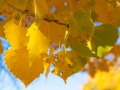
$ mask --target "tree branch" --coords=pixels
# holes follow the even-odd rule
[[[35,17],[35,15],[30,13],[28,12],[30,11],[25,10],[23,11],[17,8],[10,4],[7,5],[13,8],[13,9],[23,14],[25,14],[29,15],[33,17]],[[57,23],[57,24],[62,25],[68,28],[69,28],[69,24],[64,23],[60,22],[58,21],[60,20],[52,20],[50,21],[46,18],[41,18],[44,20],[48,22],[52,22]]]

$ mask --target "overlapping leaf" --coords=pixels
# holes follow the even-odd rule
[[[111,47],[114,45],[118,37],[118,31],[114,25],[108,24],[104,24],[94,28],[93,23],[91,16],[96,21],[102,21],[103,23],[107,23],[109,22],[119,26],[120,19],[119,16],[119,0],[112,1],[110,0],[6,0],[4,4],[4,0],[0,0],[3,5],[0,10],[0,14],[6,17],[7,24],[5,26],[5,31],[6,37],[10,44],[11,44],[12,48],[9,48],[5,54],[5,60],[7,65],[10,70],[15,76],[19,78],[27,85],[33,80],[41,74],[45,69],[47,77],[50,70],[50,65],[53,63],[54,67],[53,73],[59,76],[66,82],[67,78],[73,74],[79,72],[87,62],[87,57],[96,57],[95,52],[99,56],[103,56],[107,52],[106,47],[110,46]],[[91,60],[93,61],[92,65],[90,60],[87,65],[88,65],[88,72],[94,73],[94,68],[101,68],[105,69],[106,64],[105,60]],[[26,17],[23,23],[26,24],[30,24],[25,27],[20,25],[18,26],[19,21],[22,20],[23,15]],[[4,23],[0,22],[0,36],[4,37],[3,28]],[[54,54],[54,52],[59,45],[58,53]],[[70,47],[73,50],[67,51],[66,47]],[[62,45],[64,45],[64,50],[60,51]],[[31,21],[26,18],[30,17],[32,21]],[[0,45],[0,53],[2,48]],[[12,18],[15,21],[11,21]],[[30,28],[26,27],[30,25]],[[50,49],[50,52],[47,51]],[[0,43],[1,46],[1,40]]]
[[[66,11],[75,12],[81,8],[87,11],[91,11],[92,17],[95,20],[93,21],[97,21],[105,23],[109,23],[109,22],[114,24],[118,26],[120,26],[119,21],[120,23],[120,17],[119,19],[120,12],[119,14],[120,8],[119,9],[120,5],[120,1],[118,0],[111,0],[113,1],[109,0],[87,0],[89,1],[85,0],[70,0],[72,1],[66,0],[62,0],[58,1],[54,0],[48,0],[47,3],[48,1],[48,5],[50,8],[50,9],[54,8],[53,9],[57,14],[61,12]],[[53,3],[54,2],[56,3]]]
[[[42,22],[40,26],[40,29],[42,33],[46,36],[50,43],[53,43],[60,44],[58,43],[62,44],[64,40],[65,34],[65,33],[67,29],[66,27],[58,24],[54,22]]]
[[[91,41],[93,50],[94,51],[97,53],[97,50],[98,46],[103,46],[101,47],[109,46],[113,46],[115,44],[118,37],[118,29],[114,26],[110,24],[103,24],[103,25],[95,27],[95,30]]]
[[[71,36],[70,38],[69,36],[67,43],[69,43],[67,44],[71,46],[69,47],[73,48],[71,49],[77,53],[75,54],[77,54],[83,57],[90,57],[95,56],[93,52],[92,54],[92,51],[87,47],[86,43],[84,44],[85,43],[80,43],[79,40],[78,40],[75,38]]]
[[[91,17],[89,13],[87,13],[81,9],[71,15],[70,19],[69,19],[70,33],[72,35],[77,37],[78,36],[81,40],[79,41],[86,41],[91,39],[89,38],[91,38],[94,31],[93,28],[93,23],[91,19]]]
[[[25,9],[26,5],[26,4],[28,0],[7,0],[7,4],[11,5],[18,9],[23,10]]]
[[[5,58],[4,58],[7,65],[7,66],[10,70],[15,76],[23,81],[25,85],[29,85],[35,78],[39,77],[40,73],[43,73],[44,69],[43,64],[42,65],[43,61],[43,57],[40,57],[39,55],[39,59],[36,60],[36,62],[34,62],[30,67],[29,62],[29,53],[27,49],[25,48],[14,50],[11,48],[9,48],[9,50],[5,52]]]
[[[8,40],[13,49],[20,49],[26,47],[28,42],[28,37],[26,36],[27,30],[27,28],[26,27],[22,27],[15,24],[14,23],[13,21],[9,21],[11,22],[7,22],[7,23],[4,28],[5,28],[6,39]]]
[[[28,29],[28,33],[27,34],[29,37],[28,49],[29,51],[29,57],[31,62],[35,62],[33,61],[40,59],[38,58],[44,54],[46,54],[49,46],[49,42],[46,36],[44,36],[38,28],[38,27],[34,22],[31,27]]]
[[[47,0],[34,0],[35,4],[35,10],[37,11],[35,11],[37,15],[41,17],[47,13],[48,11],[48,7],[46,1]]]
[[[67,52],[66,51],[66,55],[64,51],[62,51],[60,52],[54,56],[50,57],[51,58],[46,59],[45,63],[47,64],[51,64],[50,63],[54,65],[54,71],[53,69],[52,73],[60,77],[66,82],[67,78],[72,75],[80,71],[82,67],[86,64],[87,60],[87,59],[82,57],[78,55],[74,52],[73,51]]]
[[[18,9],[15,7],[7,4],[5,7],[4,11],[3,11],[2,15],[5,16],[7,22],[8,20],[8,22],[14,19],[15,24],[19,24],[20,20],[22,16],[22,12],[24,11],[22,11],[19,9]],[[7,13],[4,13],[5,12]]]

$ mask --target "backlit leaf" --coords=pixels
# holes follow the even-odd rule
[[[102,56],[106,54],[107,52],[111,50],[112,46],[111,47],[109,46],[104,47],[100,46],[97,48],[97,56],[101,57]]]
[[[66,82],[67,78],[72,75],[80,71],[82,67],[86,64],[87,59],[79,56],[80,55],[76,55],[76,53],[71,51],[69,52],[67,52],[65,56],[63,52],[58,53],[57,56],[58,59],[53,63],[55,69],[51,72],[59,76]]]
[[[48,11],[48,7],[46,1],[47,0],[34,0],[35,6],[35,10],[37,11],[35,11],[37,15],[41,17],[47,13]]]
[[[28,46],[29,54],[30,62],[34,62],[35,60],[39,59],[39,57],[46,53],[47,53],[47,52],[49,45],[49,41],[48,41],[46,36],[44,36],[38,28],[38,27],[34,22],[31,27],[28,29],[28,33],[27,34],[29,37],[29,41]]]
[[[7,66],[10,70],[15,76],[23,81],[25,85],[29,85],[35,78],[39,77],[40,73],[43,73],[44,69],[43,64],[43,57],[40,57],[39,55],[39,59],[35,60],[37,61],[35,62],[30,66],[29,67],[29,62],[28,55],[29,53],[27,49],[25,48],[14,50],[11,48],[9,48],[5,53],[5,58],[4,58],[7,65]]]
[[[79,40],[76,40],[78,39],[70,36],[68,39],[67,44],[68,42],[68,46],[69,44],[73,51],[74,51],[79,55],[83,57],[90,57],[95,56],[93,52],[92,54],[92,51],[88,48],[86,43],[80,43]]]
[[[48,9],[49,10],[47,5],[46,0],[34,0],[35,14],[35,20],[38,24],[41,20],[41,17],[47,13],[48,13]]]
[[[101,47],[110,46],[116,45],[115,44],[118,38],[118,29],[114,26],[110,24],[103,24],[103,25],[95,27],[95,30],[91,41],[93,50],[94,51],[97,53],[97,50],[98,46],[103,46]]]
[[[7,0],[7,3],[10,5],[15,6],[13,7],[17,8],[21,10],[24,10],[26,6],[26,4],[28,0]]]
[[[13,23],[15,22],[11,21],[9,22],[7,22],[4,28],[5,28],[6,39],[8,40],[13,49],[20,49],[26,47],[28,42],[28,37],[26,36],[27,30],[27,28],[25,27],[19,26]]]
[[[91,17],[89,13],[87,13],[81,9],[71,15],[70,19],[69,20],[70,30],[70,34],[74,36],[78,36],[80,33],[80,38],[85,40],[89,40],[92,36],[94,31],[93,28],[93,23],[91,19]]]
[[[43,34],[47,37],[50,43],[55,43],[60,44],[58,43],[62,44],[64,40],[65,34],[65,33],[67,29],[66,27],[53,22],[42,22],[40,26],[40,29]]]

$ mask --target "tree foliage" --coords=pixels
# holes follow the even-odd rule
[[[46,78],[50,72],[62,78],[66,82],[67,78],[77,72],[82,71],[87,71],[92,77],[97,70],[101,70],[108,71],[110,66],[115,65],[116,59],[112,61],[106,60],[105,56],[112,52],[116,58],[120,55],[119,54],[118,50],[115,50],[120,47],[115,45],[118,38],[118,29],[117,29],[120,25],[120,0],[0,0],[0,16],[7,18],[4,20],[0,19],[0,36],[7,39],[11,46],[5,53],[5,57],[4,59],[8,68],[15,76],[23,81],[25,85],[29,85],[32,81],[45,71],[46,71]],[[99,26],[94,26],[94,22],[102,22],[103,24]],[[0,54],[3,50],[0,39]],[[54,69],[50,71],[50,66],[53,65]],[[98,79],[99,77],[94,76]],[[99,75],[101,73],[97,72]]]
[[[84,86],[83,90],[119,90],[120,88],[120,83],[119,85],[120,81],[120,75],[119,77],[120,73],[120,69],[115,70],[117,69],[114,68],[110,68],[112,69],[108,72],[104,72],[98,71],[97,72],[95,75],[94,79],[92,79],[90,78],[88,83]],[[103,81],[104,83],[105,84],[102,83]]]

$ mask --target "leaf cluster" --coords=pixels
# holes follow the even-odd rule
[[[6,38],[8,42],[9,42],[11,46],[5,53],[5,57],[4,59],[9,69],[15,76],[23,81],[25,85],[27,85],[45,71],[46,71],[45,75],[48,76],[49,72],[59,76],[66,82],[67,78],[77,72],[82,71],[88,71],[92,77],[97,69],[104,70],[108,70],[107,66],[111,65],[103,58],[111,49],[115,44],[118,38],[118,29],[117,29],[120,24],[120,15],[119,11],[120,9],[120,5],[119,0],[113,0],[115,1],[107,0],[0,0],[0,15],[2,18],[5,17],[5,20],[0,20],[0,37]],[[99,26],[94,26],[94,22],[102,22],[103,24]],[[0,41],[0,53],[2,53],[3,49],[1,45],[1,39]],[[50,66],[53,65],[54,69],[50,71]],[[94,66],[97,62],[98,66]],[[86,65],[90,67],[86,69]],[[94,57],[94,60],[90,59]],[[102,61],[102,66],[100,65]]]

